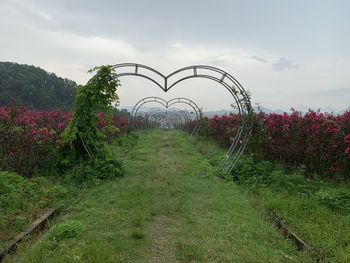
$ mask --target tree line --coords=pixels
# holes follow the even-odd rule
[[[43,110],[60,109],[66,111],[70,110],[73,104],[77,86],[76,82],[66,78],[61,78],[38,67],[28,65],[24,65],[11,62],[0,62],[0,106],[7,106],[14,102],[17,105],[22,105],[30,109],[38,109]]]

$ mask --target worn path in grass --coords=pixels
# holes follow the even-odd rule
[[[191,138],[181,133],[156,131],[142,135],[134,149],[129,153],[127,173],[124,177],[101,185],[88,192],[82,202],[72,208],[69,215],[45,234],[40,241],[33,244],[28,243],[20,249],[17,257],[9,258],[6,261],[33,262],[279,262],[309,262],[309,255],[298,251],[290,242],[279,235],[274,227],[257,211],[252,207],[249,198],[231,182],[214,179],[215,169],[193,146]]]

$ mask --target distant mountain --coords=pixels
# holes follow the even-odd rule
[[[217,115],[217,116],[228,115],[231,113],[237,113],[237,111],[235,110],[228,110],[220,109],[222,110],[205,111],[203,112],[203,116],[210,117]],[[290,111],[280,110],[281,109],[274,110],[264,107],[259,107],[253,106],[253,110],[256,112],[261,111],[267,114],[273,113],[278,114],[290,113]],[[342,110],[333,112],[334,115],[342,114],[346,111],[350,111],[350,106],[346,109]],[[133,106],[124,106],[120,109],[124,109],[131,113]],[[143,107],[139,110],[142,111],[140,112],[147,111],[152,108],[150,107]],[[303,114],[305,114],[309,111],[305,110],[304,110],[299,111]],[[327,112],[332,113],[332,112],[324,110],[321,108],[322,113],[323,112]]]
[[[219,116],[224,115],[228,115],[231,113],[237,113],[237,110],[230,110],[232,111],[226,110],[219,110],[215,111],[207,111],[203,112],[203,115],[209,117],[211,117],[217,115]],[[256,112],[261,111],[267,114],[271,113],[282,114],[287,111],[279,110],[272,110],[268,108],[262,107],[258,107],[260,108],[254,106],[253,109]]]
[[[237,111],[220,110],[216,110],[218,111],[205,111],[204,110],[203,115],[207,117],[212,117],[216,115],[220,116],[223,115],[229,115],[230,113],[234,113]]]
[[[220,109],[222,110],[205,111],[203,112],[203,116],[210,117],[217,115],[217,116],[228,115],[232,113],[237,113],[237,110],[230,110]],[[287,111],[279,110],[272,110],[264,107],[260,107],[260,110],[265,113],[269,114],[270,113],[282,114]],[[130,112],[132,111],[133,107],[134,106],[122,106],[121,109],[124,109]],[[140,110],[141,112],[146,111],[147,111],[153,107],[142,107]],[[257,107],[253,107],[254,111],[257,112],[258,112],[258,108]]]
[[[220,116],[223,115],[228,115],[231,113],[237,113],[237,110],[228,110],[222,109],[220,110],[205,111],[204,110],[203,115],[207,117],[212,117],[216,115]],[[261,107],[253,106],[254,113],[255,112],[259,112],[259,111],[263,112],[267,114],[273,113],[278,114],[290,113],[292,111],[279,110],[281,109],[273,110],[265,107]],[[342,114],[346,111],[350,111],[350,106],[349,108],[338,111],[330,112],[332,111],[326,111],[326,108],[321,108],[321,112],[327,112],[335,114],[335,115]],[[133,106],[121,106],[121,109],[124,109],[131,113]],[[147,111],[153,107],[143,107],[139,110],[142,112],[143,111]],[[304,109],[299,111],[303,114],[305,114],[309,111]],[[313,109],[317,112],[317,109]]]
[[[23,65],[10,62],[0,62],[0,106],[7,106],[13,99],[17,105],[23,105],[31,109],[39,109],[46,110],[55,109],[70,110],[73,104],[77,85],[74,81],[56,76],[54,73],[49,73],[38,67],[27,65]]]

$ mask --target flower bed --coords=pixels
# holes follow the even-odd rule
[[[0,170],[16,171],[18,173],[29,177],[34,174],[48,169],[57,156],[57,151],[61,145],[61,135],[73,116],[70,112],[56,111],[42,111],[28,110],[23,107],[0,107]],[[106,120],[104,114],[99,114],[99,128],[103,129],[108,126],[116,127],[119,129],[112,129],[111,133],[105,134],[111,137],[126,133],[128,125],[128,118],[115,116],[110,120]]]
[[[268,114],[260,113],[254,115],[254,128],[252,137],[249,143],[248,152],[258,159],[262,159],[284,164],[293,168],[304,165],[309,176],[320,176],[337,180],[350,179],[350,110],[341,115],[335,115],[312,111],[302,114],[298,111],[292,110],[291,114]],[[215,116],[211,118],[204,118],[204,123],[202,127],[202,134],[209,136],[224,145],[228,146],[237,129],[239,122],[239,117],[236,115],[228,116]]]

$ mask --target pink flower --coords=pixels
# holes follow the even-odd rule
[[[320,125],[316,124],[312,124],[310,128],[311,132],[315,134],[319,134],[320,130]]]
[[[284,124],[282,129],[284,129],[282,130],[286,132],[289,131],[289,126],[290,128],[289,124]]]
[[[344,143],[349,144],[350,144],[350,134],[347,134],[344,138]]]
[[[63,130],[64,129],[66,125],[62,123],[59,123],[57,126],[57,127],[59,130]]]
[[[332,126],[329,126],[328,128],[327,126],[326,133],[334,135],[335,134],[339,133],[340,129],[336,127]]]

